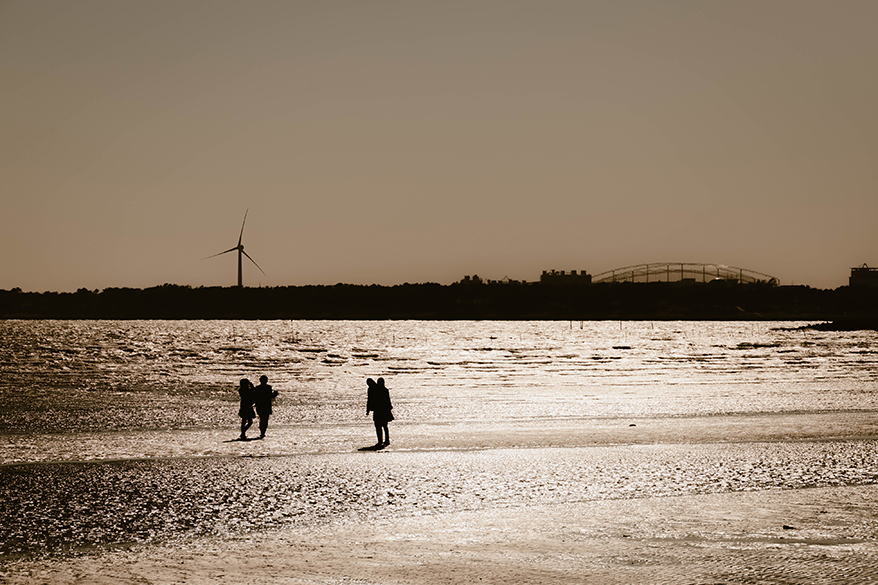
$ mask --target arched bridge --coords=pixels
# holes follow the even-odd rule
[[[634,265],[615,269],[598,274],[593,277],[592,282],[596,283],[607,282],[636,282],[640,283],[657,282],[697,282],[706,283],[714,280],[733,281],[741,284],[762,282],[776,285],[779,281],[773,276],[742,268],[718,264],[707,264],[675,262],[671,263],[655,263]]]

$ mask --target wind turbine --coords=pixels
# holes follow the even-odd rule
[[[205,259],[214,257],[231,252],[236,251],[238,252],[238,273],[237,285],[240,289],[243,285],[242,280],[242,257],[245,256],[265,275],[264,271],[259,266],[244,250],[244,246],[242,244],[242,239],[244,226],[249,209],[245,211],[244,221],[242,222],[242,226],[237,246],[223,252],[206,257]]]

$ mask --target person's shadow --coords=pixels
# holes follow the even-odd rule
[[[246,437],[244,438],[238,437],[233,439],[224,441],[224,443],[237,442],[246,442],[260,440],[262,439],[259,437]]]
[[[381,444],[377,444],[372,446],[362,447],[357,450],[360,451],[376,451],[381,450],[385,448],[385,445]]]

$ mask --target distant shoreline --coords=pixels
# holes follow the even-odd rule
[[[581,286],[556,286],[541,284],[468,283],[462,282],[449,285],[434,284],[301,286],[256,288],[179,286],[168,284],[144,289],[112,288],[96,291],[81,289],[75,293],[0,291],[0,319],[128,319],[361,320],[689,320],[818,321],[814,328],[878,328],[878,289],[845,286],[830,291],[802,286],[772,286],[765,283],[681,286],[677,283],[612,283]]]

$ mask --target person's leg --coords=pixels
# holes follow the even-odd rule
[[[382,444],[382,435],[381,424],[377,421],[374,422],[377,438],[377,443],[378,445]]]
[[[385,446],[389,444],[390,440],[389,439],[389,431],[388,422],[385,421],[383,424],[384,438],[383,444],[385,445]]]
[[[260,420],[259,424],[260,432],[260,437],[264,437],[267,431],[269,415],[263,415],[265,416],[260,415]]]
[[[242,439],[245,438],[245,433],[247,429],[247,420],[242,418],[241,421],[241,432],[240,436]]]

